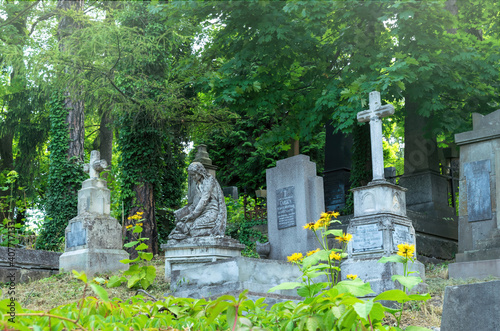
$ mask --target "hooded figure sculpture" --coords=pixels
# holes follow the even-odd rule
[[[202,164],[198,162],[192,162],[188,168],[188,205],[176,211],[175,214],[177,221],[175,229],[171,232],[168,238],[170,240],[181,240],[193,237],[215,237],[224,236],[226,227],[226,207],[222,190],[216,179],[208,173]]]

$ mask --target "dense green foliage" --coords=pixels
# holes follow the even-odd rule
[[[83,164],[76,162],[72,159],[68,160],[67,156],[68,142],[69,137],[67,127],[65,121],[67,112],[63,104],[63,99],[55,94],[49,104],[50,109],[51,133],[49,148],[50,150],[50,161],[48,183],[48,190],[45,205],[46,219],[42,230],[36,244],[36,249],[51,250],[62,250],[61,243],[64,239],[66,226],[68,225],[68,221],[77,215],[77,192],[81,187],[82,181],[86,179],[83,170]]]

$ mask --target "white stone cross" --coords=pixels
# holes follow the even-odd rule
[[[108,165],[107,166],[107,161],[103,159],[99,160],[100,158],[100,152],[96,150],[93,150],[92,152],[91,150],[90,161],[88,164],[84,164],[84,172],[89,173],[91,179],[92,178],[99,178],[99,173],[105,169]]]
[[[388,104],[383,106],[381,105],[380,92],[374,91],[369,93],[369,110],[365,110],[357,114],[357,118],[359,122],[370,122],[371,149],[372,157],[373,181],[381,180],[385,180],[384,175],[383,143],[383,142],[381,117],[387,117],[394,114],[394,105]]]

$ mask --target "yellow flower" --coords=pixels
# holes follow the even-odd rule
[[[145,213],[143,212],[137,212],[136,215],[141,216]]]
[[[310,256],[315,253],[320,251],[320,249],[318,248],[315,250],[309,251],[307,254],[307,256]]]
[[[310,222],[312,223],[308,223],[302,228],[307,229],[313,229],[315,224],[314,222]]]
[[[352,280],[356,279],[357,277],[357,275],[349,274],[345,276],[347,277],[345,278]]]
[[[331,212],[334,217],[336,218],[341,215],[340,214],[339,212],[338,212]]]
[[[330,256],[329,256],[331,260],[336,260],[340,261],[342,259],[341,255],[335,252],[331,252]]]
[[[287,257],[289,263],[290,262],[301,262],[303,258],[303,257],[302,253],[293,253],[292,255]]]
[[[329,219],[325,218],[320,218],[314,225],[314,230],[316,230],[320,228],[328,225],[329,223]]]
[[[133,227],[133,225],[128,225],[127,224],[126,229],[129,229]]]
[[[396,247],[398,247],[398,252],[397,254],[405,258],[412,258],[415,251],[415,245],[411,245],[407,243],[403,243],[405,244],[400,244]]]
[[[344,234],[341,236],[335,237],[335,239],[341,243],[347,243],[352,239],[352,235],[350,234]]]

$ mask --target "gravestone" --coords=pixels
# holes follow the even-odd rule
[[[100,160],[100,155],[98,151],[92,151],[89,164],[84,165],[84,169],[91,177],[82,183],[82,188],[78,193],[78,215],[70,220],[65,232],[66,245],[64,254],[59,257],[59,271],[69,271],[73,270],[84,271],[90,276],[96,273],[109,272],[120,270],[128,270],[128,264],[124,264],[118,261],[129,258],[129,254],[123,250],[122,238],[121,234],[122,228],[118,221],[110,216],[110,194],[106,181],[99,178],[99,173],[107,167],[106,160]]]
[[[500,281],[491,281],[488,282],[455,286],[447,286],[445,290],[440,331],[472,330],[477,331],[485,331],[500,330]]]
[[[399,185],[408,188],[406,198],[408,217],[412,220],[416,233],[416,240],[422,255],[429,257],[447,260],[453,258],[457,250],[458,230],[458,224],[455,209],[449,206],[448,199],[451,192],[447,178],[440,174],[440,162],[438,145],[435,138],[429,138],[425,136],[427,119],[417,114],[417,110],[413,109],[407,112],[405,123],[404,174],[399,181]]]
[[[277,161],[276,167],[266,170],[268,225],[268,236],[271,247],[269,258],[276,260],[285,260],[296,251],[304,254],[308,251],[316,249],[318,244],[312,231],[307,231],[302,227],[308,223],[317,221],[324,210],[324,202],[323,179],[316,175],[316,166],[307,155],[299,155]]]
[[[370,93],[370,109],[362,112],[358,113],[358,122],[369,122],[370,127],[373,179],[367,186],[352,189],[354,196],[354,216],[351,220],[347,230],[353,237],[348,246],[348,259],[342,263],[342,279],[346,279],[346,274],[355,274],[364,281],[370,283],[375,295],[387,290],[399,288],[391,279],[391,275],[403,275],[403,266],[399,263],[387,263],[383,264],[376,262],[383,256],[389,256],[395,254],[398,250],[396,245],[404,243],[415,244],[415,232],[410,219],[406,216],[406,201],[405,197],[406,189],[385,180],[384,172],[382,124],[381,118],[394,114],[394,107],[390,105],[381,106],[380,93],[375,91]],[[422,263],[416,261],[412,266],[412,270],[419,272],[421,278],[425,280],[425,270]],[[416,290],[421,291],[423,286]]]
[[[350,176],[352,152],[352,147],[353,143],[351,135],[347,135],[343,133],[333,133],[334,127],[329,123],[326,127],[325,152],[325,159],[323,176],[324,186],[325,210],[330,211],[338,211],[344,209],[346,202],[346,195],[349,191],[350,187]]]
[[[212,164],[212,160],[210,158],[207,150],[207,146],[203,144],[201,144],[197,146],[197,151],[194,158],[193,162],[200,162],[205,168],[208,172],[210,174],[215,177],[216,177],[216,171],[218,168],[217,166]]]
[[[227,186],[229,187],[224,187],[222,188],[224,196],[226,197],[230,197],[234,200],[238,200],[238,188],[235,186]]]
[[[460,146],[459,225],[459,252],[456,256],[456,263],[449,264],[449,275],[453,278],[482,278],[492,275],[500,278],[500,218],[498,214],[500,203],[500,109],[488,115],[473,114],[473,130],[455,135],[456,143]]]

